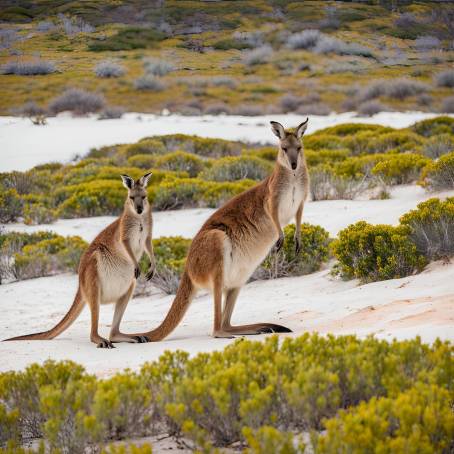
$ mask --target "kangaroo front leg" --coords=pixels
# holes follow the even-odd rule
[[[241,288],[236,288],[232,289],[229,289],[226,294],[225,305],[222,320],[222,329],[226,332],[237,335],[254,335],[266,333],[270,333],[291,332],[291,330],[283,326],[269,323],[261,323],[232,326],[231,323],[231,318],[234,308],[240,289]]]
[[[124,312],[131,297],[133,293],[135,286],[135,282],[133,282],[127,292],[116,302],[112,325],[110,334],[109,338],[111,342],[119,342],[142,343],[149,342],[149,340],[146,336],[130,335],[121,333],[119,328]]]
[[[278,251],[282,248],[284,241],[284,234],[281,225],[280,225],[278,209],[279,205],[275,196],[271,201],[270,212],[271,218],[274,225],[278,234],[278,239],[276,243],[275,244],[275,250]]]
[[[303,210],[303,201],[298,208],[295,218],[295,236],[294,234],[295,250],[296,254],[300,253],[301,247],[301,222]]]

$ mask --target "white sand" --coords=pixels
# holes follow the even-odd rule
[[[328,270],[301,277],[251,283],[242,289],[233,318],[235,323],[276,322],[289,326],[296,335],[309,331],[338,334],[355,333],[362,337],[371,334],[388,339],[396,338],[403,339],[420,335],[424,341],[431,342],[438,337],[454,341],[454,264],[433,263],[423,273],[402,279],[385,281],[359,286],[356,281],[345,282],[332,278]],[[42,362],[49,358],[57,360],[70,359],[85,365],[89,371],[104,376],[126,367],[137,368],[145,361],[156,359],[164,350],[182,349],[193,353],[220,349],[232,341],[211,338],[213,305],[210,295],[201,295],[193,303],[182,323],[168,339],[158,343],[137,345],[119,343],[114,351],[97,349],[89,341],[89,313],[86,308],[74,325],[56,339],[48,341],[21,341],[0,343],[0,370],[21,369],[33,362]],[[49,329],[67,312],[77,288],[77,276],[69,274],[18,282],[0,286],[0,302],[1,308],[0,331],[4,338]],[[361,218],[373,222],[396,223],[401,215],[429,196],[415,186],[395,188],[393,199],[381,201],[337,201],[308,203],[303,220],[322,225],[334,236],[339,229]],[[134,299],[127,308],[122,327],[125,332],[138,332],[156,327],[168,311],[173,297],[157,293],[150,297]],[[185,211],[157,213],[155,217],[155,236],[180,234],[189,237],[193,235],[209,214],[211,210],[183,210]],[[90,240],[111,218],[93,218],[58,222],[50,227],[63,234],[79,234]],[[107,337],[113,313],[113,305],[101,307],[100,332]],[[19,226],[27,231],[35,228]],[[439,195],[454,195],[453,191]]]
[[[175,133],[195,134],[204,137],[221,138],[225,139],[276,143],[269,127],[269,120],[281,121],[286,126],[295,126],[306,118],[305,116],[292,114],[252,117],[230,116],[206,116],[188,117],[176,115],[162,116],[148,114],[128,113],[120,119],[98,121],[95,116],[78,118],[73,118],[65,114],[48,119],[48,124],[44,126],[34,126],[29,119],[14,117],[0,117],[0,171],[25,170],[36,165],[53,161],[66,162],[78,155],[85,155],[91,148],[120,143],[131,143],[148,136]],[[347,122],[372,123],[398,128],[407,127],[417,121],[433,117],[440,114],[416,112],[382,112],[372,117],[357,117],[354,112],[340,114],[336,113],[325,116],[310,116],[308,133],[327,127]]]
[[[397,224],[402,214],[416,207],[417,204],[432,197],[438,197],[442,198],[454,196],[454,190],[437,193],[429,193],[419,186],[413,185],[399,186],[391,188],[391,198],[386,200],[339,200],[307,202],[304,209],[303,221],[322,226],[334,237],[342,229],[355,222],[362,220],[375,224],[380,223]],[[215,210],[199,208],[184,210],[157,212],[153,213],[154,224],[153,237],[181,235],[191,239],[197,232],[205,221]],[[0,225],[8,231],[34,232],[42,230],[51,231],[63,235],[78,235],[91,242],[98,233],[117,218],[110,216],[98,217],[70,219],[61,219],[52,224],[44,224],[29,226],[20,223]]]

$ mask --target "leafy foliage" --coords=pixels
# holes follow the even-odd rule
[[[406,226],[371,225],[362,220],[340,231],[338,238],[333,243],[333,253],[339,261],[338,270],[343,277],[349,278],[354,277],[366,282],[404,277],[411,274],[416,270],[421,270],[425,264],[425,258],[417,252],[416,245],[409,239],[409,230]]]

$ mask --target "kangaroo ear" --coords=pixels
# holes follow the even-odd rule
[[[148,183],[149,180],[152,175],[152,173],[150,172],[142,176],[139,180],[140,185],[144,187],[147,187]]]
[[[284,128],[280,123],[273,121],[270,122],[273,133],[280,139],[286,138],[285,137],[285,132]]]
[[[121,175],[122,181],[123,181],[123,185],[128,189],[132,189],[133,185],[134,185],[134,181],[130,176],[126,175]]]
[[[302,139],[301,138],[306,130],[308,125],[308,118],[296,128],[296,135],[298,139]]]

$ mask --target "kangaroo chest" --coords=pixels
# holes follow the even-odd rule
[[[287,184],[282,188],[279,200],[279,221],[282,227],[283,227],[289,223],[295,215],[298,208],[305,198],[304,187],[300,179],[295,178]]]
[[[138,221],[134,226],[131,231],[131,238],[130,242],[133,252],[137,259],[140,259],[143,253],[145,248],[145,244],[147,236],[149,229],[145,222],[146,221]]]

